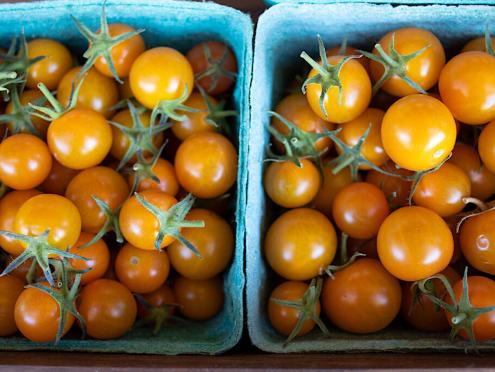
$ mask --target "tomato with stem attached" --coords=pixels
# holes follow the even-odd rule
[[[36,101],[42,99],[43,95],[41,91],[32,89],[34,90],[24,90],[18,98],[18,102],[12,98],[8,103],[5,109],[5,115],[14,115],[17,117],[8,123],[8,128],[11,134],[17,134],[19,123],[15,122],[18,116],[21,121],[29,120],[34,128],[43,139],[45,137],[47,132],[49,123],[41,118],[34,115],[30,115],[28,107],[29,103],[36,103]],[[25,127],[27,123],[25,123],[21,131],[26,132]],[[19,103],[21,107],[17,107]]]
[[[461,53],[472,51],[477,51],[486,52],[486,38],[487,37],[483,36],[482,37],[478,37],[470,40],[470,41],[466,43],[461,51]],[[495,49],[495,39],[492,37],[490,37],[491,44],[493,49]]]
[[[88,243],[94,238],[94,234],[82,232],[77,241],[69,250],[70,252],[87,259],[87,260],[70,259],[70,263],[73,268],[77,270],[90,270],[83,273],[81,277],[81,284],[85,285],[104,276],[108,269],[110,264],[110,252],[107,245],[103,239],[99,239],[94,243],[88,246],[80,248]]]
[[[0,337],[10,336],[16,332],[17,328],[14,317],[15,311],[15,305],[19,296],[24,289],[24,281],[10,275],[0,277],[0,294],[1,292],[0,300]]]
[[[152,168],[152,171],[159,181],[158,183],[151,178],[144,178],[140,180],[137,186],[137,192],[148,190],[158,190],[166,193],[172,196],[176,196],[179,191],[179,185],[174,166],[167,160],[159,158]],[[133,187],[135,174],[132,174],[128,179],[129,187]]]

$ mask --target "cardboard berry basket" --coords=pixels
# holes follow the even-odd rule
[[[224,274],[225,303],[222,312],[207,322],[176,323],[163,327],[159,335],[153,336],[149,328],[143,327],[132,330],[122,338],[108,341],[99,341],[88,338],[81,340],[78,333],[66,335],[58,345],[34,343],[20,336],[0,338],[0,350],[57,350],[72,351],[157,354],[217,354],[232,348],[241,337],[243,325],[244,251],[244,217],[246,194],[247,129],[249,117],[248,102],[248,88],[251,76],[252,52],[252,23],[249,16],[230,8],[211,3],[204,3],[161,0],[110,0],[105,3],[109,22],[121,22],[146,30],[143,34],[147,47],[160,46],[174,47],[184,53],[197,43],[208,40],[222,40],[232,48],[238,61],[239,71],[231,103],[238,112],[236,131],[238,138],[239,167],[234,227],[236,232],[236,243],[235,252],[231,265]],[[55,38],[80,55],[88,46],[70,18],[71,14],[94,30],[98,29],[102,1],[54,0],[48,1],[0,5],[0,41],[7,46],[14,35],[18,35],[23,28],[28,40],[37,37]]]
[[[410,6],[375,5],[360,3],[334,4],[292,4],[286,3],[273,6],[260,17],[257,30],[251,94],[251,114],[248,180],[248,207],[246,225],[247,238],[246,245],[247,302],[248,329],[252,342],[259,348],[265,351],[282,353],[297,352],[379,352],[388,351],[405,352],[410,351],[449,352],[462,350],[470,344],[463,341],[450,342],[446,333],[421,333],[405,326],[402,322],[397,321],[381,332],[365,335],[358,335],[341,332],[327,322],[331,333],[326,338],[317,326],[310,334],[295,339],[284,347],[285,337],[281,336],[270,326],[267,315],[267,303],[269,295],[278,282],[276,277],[266,263],[263,252],[264,235],[274,218],[273,205],[265,195],[263,187],[263,164],[269,139],[267,128],[269,121],[268,113],[282,97],[285,89],[305,63],[299,56],[303,50],[313,56],[317,55],[317,34],[321,35],[327,47],[339,45],[346,36],[350,45],[367,49],[374,45],[385,33],[401,27],[411,26],[425,28],[432,31],[443,43],[449,56],[458,51],[470,38],[484,34],[486,24],[495,18],[495,6],[472,5],[448,6],[444,5]],[[495,341],[478,344],[480,350],[495,351]]]
[[[272,6],[277,4],[286,3],[313,3],[317,4],[334,3],[373,3],[378,4],[382,3],[387,4],[409,4],[413,5],[436,4],[472,4],[492,4],[495,2],[492,0],[265,0],[265,2],[268,6]]]

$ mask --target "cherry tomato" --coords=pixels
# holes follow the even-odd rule
[[[112,142],[112,132],[110,126],[102,115],[92,110],[84,109],[75,109],[68,112],[52,122],[49,127],[47,135],[47,140],[49,148],[56,160],[66,167],[73,169],[83,169],[95,166],[102,162],[110,150]]]
[[[413,196],[414,204],[421,206],[426,207],[432,210],[442,217],[446,217],[454,215],[461,211],[465,206],[463,199],[471,195],[471,184],[468,176],[461,168],[451,163],[445,163],[435,172],[424,175],[421,179]]]
[[[182,234],[186,239],[194,245],[201,255],[201,258],[195,255],[190,249],[180,242],[176,241],[168,248],[168,252],[171,263],[175,270],[181,275],[190,279],[209,279],[221,273],[227,267],[231,260],[233,254],[235,241],[232,229],[226,221],[215,213],[205,209],[192,209],[187,216],[187,220],[202,220],[205,224],[204,228],[187,228],[183,229]]]
[[[329,166],[324,166],[323,171],[323,182],[318,192],[313,201],[315,208],[330,218],[332,217],[332,209],[335,197],[340,190],[353,182],[350,168],[345,168],[335,174],[332,173],[333,168]]]
[[[268,316],[270,323],[275,329],[278,332],[283,335],[289,336],[295,327],[298,320],[301,315],[300,310],[290,307],[280,305],[270,300],[273,299],[288,301],[301,301],[309,286],[305,282],[290,281],[282,283],[273,290],[268,301]],[[303,324],[297,336],[301,336],[310,332],[315,327],[315,322],[308,318]],[[321,309],[320,301],[317,301],[315,305],[315,313],[319,316]]]
[[[49,174],[52,164],[52,157],[45,143],[37,137],[29,134],[17,134],[3,140],[0,144],[0,181],[7,186],[17,190],[25,190],[34,188],[41,184]]]
[[[306,132],[315,133],[322,133],[326,130],[330,131],[334,129],[334,124],[328,122],[322,119],[317,115],[315,113],[309,105],[308,100],[300,93],[292,94],[282,99],[275,108],[275,112],[276,112],[302,130]],[[319,153],[327,151],[332,147],[333,143],[329,138],[325,137],[317,140],[314,144],[315,148]],[[290,129],[274,116],[271,121],[271,125],[279,132],[285,135],[289,134]],[[278,141],[274,141],[275,144],[280,152],[284,152],[284,146]]]
[[[92,196],[95,196],[103,201],[109,206],[111,210],[116,210],[127,198],[129,194],[129,189],[126,181],[122,175],[110,168],[101,166],[85,169],[75,176],[69,184],[66,191],[66,197],[74,203],[78,209],[81,216],[83,231],[96,234],[100,231],[107,219],[105,214],[96,203]]]
[[[373,184],[382,190],[388,202],[392,209],[404,206],[408,204],[408,200],[411,189],[411,181],[406,180],[402,177],[393,177],[372,169],[368,171],[365,182]],[[380,168],[390,173],[394,173],[403,176],[408,176],[412,174],[412,172],[402,168],[397,169],[395,165],[392,161],[389,161]]]
[[[470,179],[471,185],[471,196],[482,200],[486,200],[495,193],[495,174],[491,172],[482,164],[478,153],[474,147],[461,143],[457,143],[454,148],[452,156],[448,161],[463,169]]]
[[[208,41],[196,45],[188,52],[186,56],[190,63],[195,74],[200,74],[213,67],[206,56],[205,49],[209,49],[208,50],[214,63],[220,64],[221,68],[234,74],[237,72],[237,62],[235,56],[228,46],[223,43],[216,41]],[[205,76],[197,81],[197,84],[211,94],[216,95],[223,93],[229,90],[234,82],[234,79],[227,76],[220,71],[213,74],[214,75]]]
[[[155,291],[163,285],[168,277],[170,270],[170,264],[168,256],[166,252],[153,251],[149,251],[137,248],[127,242],[118,252],[115,262],[115,271],[118,279],[123,284],[131,291],[137,293],[149,293]]]
[[[325,94],[324,105],[327,116],[321,109],[320,104],[320,97],[322,93],[322,88],[320,84],[309,84],[306,88],[306,97],[312,109],[320,118],[333,123],[343,123],[351,121],[361,115],[368,106],[371,99],[371,83],[368,75],[364,67],[353,58],[345,63],[339,73],[339,77],[342,88],[341,100],[339,100],[339,88],[333,85]],[[339,56],[332,56],[328,58],[329,65],[335,65],[345,57]],[[312,78],[317,74],[316,70],[312,69],[307,78]]]
[[[121,78],[129,75],[132,65],[136,58],[145,51],[145,44],[142,36],[138,34],[119,43],[112,47],[110,51],[110,56],[118,76]],[[108,30],[111,37],[115,37],[128,32],[135,32],[134,28],[122,23],[114,23],[108,25]],[[114,77],[105,58],[99,57],[96,61],[94,67],[102,74],[109,77]],[[97,32],[100,33],[101,29]]]
[[[468,283],[468,290],[469,302],[473,308],[478,308],[491,306],[495,306],[495,281],[485,277],[477,276],[470,276],[467,281]],[[475,341],[486,341],[495,338],[495,311],[491,311],[483,314],[473,320],[473,330]],[[457,302],[459,302],[463,292],[463,284],[461,279],[453,287]],[[469,339],[468,335],[463,329],[458,334],[465,339]],[[446,316],[450,324],[452,324],[452,314],[446,311]],[[448,302],[451,303],[451,299],[448,297]]]
[[[215,198],[225,193],[232,187],[236,180],[237,176],[237,165],[238,159],[236,150],[230,141],[220,134],[211,132],[202,132],[187,138],[178,148],[175,159],[175,168],[177,177],[180,185],[187,191],[200,198]]]
[[[337,226],[344,232],[351,237],[359,239],[369,239],[376,236],[381,225],[390,212],[388,204],[384,194],[377,186],[363,182],[357,182],[349,185],[342,189],[335,197],[332,212],[333,218]]]
[[[441,308],[436,305],[424,294],[417,289],[413,293],[412,282],[405,282],[402,286],[402,304],[401,313],[404,320],[410,325],[416,329],[425,332],[440,332],[449,330],[450,326]],[[446,276],[451,285],[455,284],[460,278],[459,274],[450,266],[440,273]],[[436,296],[443,299],[448,292],[440,280],[434,279],[432,282]]]
[[[19,99],[20,103],[23,107],[27,106],[30,103],[32,103],[43,96],[42,92],[38,90],[24,90],[20,95]],[[30,119],[35,129],[44,137],[45,137],[48,127],[48,122],[34,115],[30,115]],[[16,112],[16,108],[12,100],[6,105],[5,114],[14,115],[19,113]],[[8,129],[12,132],[14,132],[14,123],[9,121],[8,125]]]
[[[14,225],[15,217],[19,209],[26,201],[35,196],[41,194],[38,190],[25,190],[21,191],[12,191],[8,193],[2,198],[0,200],[0,230],[14,232]],[[20,255],[25,250],[18,241],[0,235],[0,245],[5,251],[14,256]]]
[[[480,37],[472,39],[464,46],[461,52],[461,53],[473,51],[477,51],[486,52],[485,37],[483,36],[484,37]],[[495,48],[495,40],[491,36],[490,40],[491,39],[492,48]]]
[[[174,167],[169,161],[159,158],[155,164],[152,168],[152,171],[157,178],[159,179],[159,183],[155,182],[152,178],[147,178],[140,180],[137,189],[138,192],[155,189],[166,193],[172,196],[176,196],[179,191],[179,186]],[[134,175],[131,175],[128,180],[129,186],[132,187],[134,180]]]
[[[475,125],[483,124],[495,118],[495,57],[491,56],[484,52],[479,52],[474,51],[459,54],[450,60],[442,71],[439,82],[439,89],[442,100],[452,113],[454,117],[463,123]]]
[[[159,231],[159,222],[154,215],[150,212],[139,202],[135,196],[126,200],[122,206],[119,216],[119,222],[124,238],[131,244],[138,248],[149,250],[155,250],[154,242]],[[163,211],[167,210],[178,202],[174,197],[157,190],[148,190],[138,193],[141,197]],[[169,245],[175,240],[172,236],[166,235],[159,246],[162,248]]]
[[[168,308],[168,315],[171,316],[175,313],[176,305],[175,307],[176,301],[175,295],[171,287],[165,284],[159,288],[151,293],[143,294],[143,298],[147,301],[150,307],[155,308],[162,307],[166,305],[170,305]],[[149,310],[142,305],[138,304],[138,315],[143,318],[144,318],[149,314]]]
[[[385,328],[392,322],[400,310],[401,298],[401,288],[398,280],[388,273],[378,260],[366,258],[362,258],[341,270],[334,273],[334,277],[327,277],[323,287],[321,299],[324,312],[334,325],[343,330],[349,332],[362,334],[376,332]]]
[[[32,59],[43,55],[45,58],[30,66],[27,70],[26,84],[29,88],[33,89],[37,88],[37,83],[43,83],[48,89],[52,90],[56,89],[63,76],[70,70],[73,65],[73,60],[69,50],[62,44],[56,40],[40,38],[29,41],[27,44],[27,58]]]
[[[188,96],[192,93],[194,85],[194,76],[192,67],[184,55],[174,49],[166,47],[157,47],[148,50],[141,54],[134,62],[131,68],[129,78],[132,92],[135,98],[144,106],[150,109],[154,108],[156,104],[163,100],[172,100],[182,97],[187,88]],[[166,65],[166,70],[162,67]]]
[[[173,290],[182,315],[189,319],[196,320],[206,320],[212,318],[222,309],[224,301],[223,284],[221,278],[218,276],[205,280],[193,280],[181,276],[176,279],[173,286]]]
[[[15,324],[24,337],[35,342],[49,342],[55,340],[60,319],[60,312],[59,305],[51,296],[37,288],[28,288],[23,290],[19,296],[15,305]],[[67,312],[64,329],[61,335],[65,335],[73,325],[75,319],[73,315]],[[48,286],[48,282],[44,282],[43,285]]]
[[[434,212],[423,207],[415,206],[401,208],[391,213],[382,224],[379,231],[377,241],[378,254],[381,262],[390,273],[399,279],[406,281],[412,281],[421,280],[438,273],[447,267],[453,255],[454,243],[450,229],[443,219]]]
[[[347,45],[344,51],[344,53],[341,53],[341,46],[337,46],[327,49],[326,52],[327,57],[340,55],[345,56],[360,56],[360,58],[356,59],[366,70],[368,73],[369,71],[369,62],[370,62],[368,58],[361,55],[361,53],[355,48],[351,46]]]
[[[59,163],[57,160],[53,159],[52,166],[50,172],[47,177],[40,186],[40,188],[43,192],[55,194],[64,195],[68,186],[71,181],[78,173],[78,171],[74,169],[68,168]]]
[[[77,97],[77,108],[96,111],[106,118],[112,117],[112,106],[116,105],[119,100],[119,93],[117,83],[112,79],[91,68],[85,76]],[[82,67],[73,67],[63,78],[58,86],[57,93],[57,97],[61,104],[65,106],[68,105],[73,88],[78,84],[79,80],[78,76]]]
[[[14,221],[14,231],[20,234],[32,236],[39,236],[49,229],[48,242],[57,248],[64,250],[74,245],[78,239],[81,231],[81,217],[75,205],[69,200],[61,196],[53,194],[42,194],[30,198],[19,208]]]
[[[401,167],[414,171],[423,171],[433,168],[442,162],[450,153],[455,145],[456,135],[456,126],[454,118],[447,107],[439,100],[426,95],[414,94],[402,98],[393,104],[388,110],[383,118],[381,131],[383,147],[392,160]]]
[[[341,130],[338,136],[342,141],[351,147],[355,146],[368,128],[370,126],[370,131],[361,148],[361,154],[370,162],[377,166],[383,165],[388,159],[388,155],[386,154],[382,144],[381,135],[381,125],[385,112],[379,109],[367,108],[360,116],[353,120],[339,126]],[[367,170],[370,169],[369,165],[362,164],[359,169]],[[336,145],[336,149],[339,154],[342,153],[342,149]]]
[[[435,85],[445,64],[445,53],[442,44],[434,34],[423,29],[409,27],[395,30],[386,34],[379,42],[385,52],[390,55],[390,42],[393,36],[395,49],[400,55],[407,55],[415,52],[427,46],[427,48],[417,56],[406,63],[404,67],[407,76],[424,90],[428,90]],[[393,75],[383,84],[382,89],[389,94],[401,97],[419,92],[410,86],[397,75]],[[370,61],[371,76],[375,82],[380,79],[384,71],[383,65],[375,61]],[[373,53],[379,55],[378,51],[374,48]]]
[[[275,162],[270,163],[265,171],[264,180],[264,185],[267,195],[277,204],[285,208],[292,208],[301,207],[307,204],[314,199],[320,188],[321,181],[321,177],[317,168],[310,160],[302,159],[300,168],[291,161]]]
[[[79,296],[78,303],[78,310],[86,322],[87,334],[95,339],[105,340],[118,338],[124,335],[132,326],[136,318],[137,312],[137,304],[131,292],[122,284],[116,281],[107,279],[98,279],[85,286]]]
[[[107,271],[110,264],[110,252],[107,245],[103,239],[100,239],[93,244],[84,248],[80,248],[89,242],[94,238],[93,234],[82,232],[78,240],[69,250],[69,252],[89,259],[87,261],[71,259],[70,263],[73,268],[79,270],[90,270],[81,275],[81,284],[85,285],[104,276]]]
[[[8,275],[0,277],[0,332],[1,337],[9,336],[17,332],[17,328],[14,318],[15,305],[19,296],[24,289],[24,281],[21,280],[13,276]]]
[[[495,142],[493,138],[495,135],[495,119],[483,128],[483,129],[479,137],[478,142],[478,149],[479,155],[484,164],[490,172],[495,173],[495,151],[493,147],[495,146]]]
[[[320,212],[307,208],[298,208],[286,212],[276,219],[269,228],[265,237],[264,247],[266,258],[270,266],[282,277],[289,280],[308,280],[323,273],[335,256],[337,241],[335,229],[330,221]]]

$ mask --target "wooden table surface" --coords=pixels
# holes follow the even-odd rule
[[[223,355],[217,356],[179,356],[173,357],[140,355],[96,354],[68,352],[64,353],[46,352],[0,352],[0,371],[10,371],[15,368],[32,371],[42,371],[67,370],[76,367],[78,371],[99,370],[161,370],[165,369],[178,370],[244,369],[242,370],[261,369],[308,370],[331,369],[347,370],[352,369],[460,369],[464,369],[495,370],[495,355],[484,355],[480,356],[460,354],[395,354],[391,353],[369,354],[327,354],[283,355],[262,353],[252,346],[245,332],[243,339],[239,345],[231,351]],[[216,0],[216,2],[237,8],[250,14],[255,21],[265,8],[263,0]],[[16,2],[21,0],[0,0],[0,2]]]

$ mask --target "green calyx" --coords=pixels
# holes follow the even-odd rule
[[[146,30],[142,29],[124,33],[114,37],[110,35],[106,14],[105,5],[103,5],[100,20],[100,33],[95,33],[93,32],[73,16],[70,16],[81,34],[86,38],[89,43],[89,47],[83,55],[87,60],[81,69],[79,76],[82,76],[88,72],[90,68],[94,65],[98,58],[103,57],[109,67],[112,74],[117,81],[122,84],[122,81],[118,75],[111,56],[111,51],[114,46],[139,34]]]
[[[150,158],[146,159],[143,155],[141,151],[137,151],[137,160],[127,172],[133,176],[133,182],[130,194],[132,195],[137,189],[141,181],[145,179],[150,179],[159,185],[160,179],[156,175],[153,170],[157,162],[160,158],[161,154],[167,143],[166,140],[159,150]]]
[[[345,56],[335,65],[329,65],[325,47],[320,35],[317,35],[321,64],[320,64],[310,57],[307,53],[303,51],[300,56],[302,58],[317,72],[314,76],[306,79],[302,86],[302,90],[303,94],[306,94],[306,87],[311,84],[317,84],[321,86],[320,104],[320,108],[324,115],[328,117],[325,107],[324,102],[329,90],[333,87],[337,87],[339,92],[338,99],[338,104],[340,105],[342,101],[343,91],[343,87],[340,78],[340,73],[345,63],[351,59],[357,58],[360,56]]]
[[[202,96],[207,107],[207,114],[205,118],[205,122],[210,125],[220,130],[225,134],[230,135],[231,129],[226,120],[227,117],[233,117],[238,115],[237,111],[233,110],[224,110],[226,103],[225,99],[221,101],[215,105],[211,100],[204,90],[200,87],[197,88]]]
[[[135,294],[135,296],[140,304],[147,310],[147,314],[141,321],[142,324],[152,325],[153,329],[152,333],[154,336],[158,335],[164,325],[165,325],[171,320],[177,320],[181,319],[173,315],[175,308],[180,306],[177,304],[165,304],[161,306],[156,307],[150,305],[148,301],[141,295]]]
[[[291,301],[272,298],[269,300],[278,305],[295,309],[299,312],[297,322],[292,331],[284,343],[284,347],[289,343],[298,335],[306,321],[310,320],[314,321],[325,335],[330,334],[327,328],[316,312],[317,304],[319,300],[322,288],[322,278],[312,279],[312,280],[308,288],[300,300]]]
[[[161,251],[161,244],[165,236],[171,236],[188,248],[197,256],[201,258],[202,256],[195,246],[184,237],[180,232],[181,228],[203,228],[205,225],[204,221],[198,220],[194,221],[186,220],[187,214],[193,206],[195,199],[192,194],[188,194],[185,198],[165,211],[160,209],[151,203],[142,198],[138,193],[134,193],[137,200],[159,221],[159,230],[154,243],[155,250]]]
[[[348,236],[345,232],[341,232],[340,249],[340,265],[330,265],[325,269],[325,273],[332,278],[334,273],[342,270],[354,263],[359,257],[363,257],[367,255],[360,252],[355,252],[349,259],[348,254],[347,244],[348,240]]]
[[[360,50],[359,53],[370,59],[383,65],[384,71],[380,78],[373,87],[372,92],[374,96],[388,79],[394,76],[398,77],[411,87],[420,93],[427,94],[427,92],[407,75],[407,63],[418,56],[430,47],[430,44],[412,53],[405,55],[400,54],[395,48],[395,34],[393,34],[389,44],[389,54],[386,53],[380,44],[376,44],[375,48],[378,52],[378,56],[372,53]]]
[[[492,45],[492,41],[489,29],[489,25],[487,25],[485,31],[485,36],[484,34],[485,40],[485,47],[486,53],[492,56],[495,56],[495,52],[493,49]]]
[[[219,59],[215,60],[212,56],[211,52],[208,45],[205,42],[203,45],[203,52],[206,60],[209,67],[207,69],[200,73],[195,74],[195,80],[198,81],[206,77],[211,77],[211,82],[208,88],[208,92],[212,91],[217,87],[219,79],[222,77],[225,77],[233,81],[235,81],[237,74],[233,72],[226,69],[224,65],[229,53],[228,47],[225,45],[224,53],[222,55]]]
[[[13,71],[2,71],[4,72],[0,72],[0,94],[1,92],[4,96],[6,102],[7,101],[9,96],[7,95],[9,94],[11,90],[15,89],[16,85],[20,85],[25,81],[20,77],[18,76],[17,72]]]
[[[187,120],[187,115],[184,113],[191,112],[200,112],[203,110],[196,109],[185,105],[184,102],[188,100],[189,94],[189,89],[186,83],[182,96],[176,99],[164,100],[158,102],[152,111],[151,118],[151,122],[154,123],[160,117],[159,125],[166,122],[168,119],[172,119],[176,121],[183,121]],[[177,111],[183,112],[182,114]]]
[[[160,123],[155,126],[155,120],[151,119],[149,126],[145,126],[141,120],[140,115],[143,113],[133,104],[131,100],[127,100],[127,105],[129,109],[132,121],[132,126],[128,127],[112,121],[108,121],[111,125],[119,129],[129,139],[129,145],[116,170],[119,171],[135,156],[140,152],[146,151],[155,156],[158,151],[153,142],[155,136],[171,127],[169,123]]]
[[[0,276],[7,275],[28,260],[33,259],[33,264],[37,263],[40,267],[48,283],[53,287],[56,285],[51,271],[49,257],[54,256],[62,258],[81,260],[87,261],[89,259],[57,248],[48,242],[49,229],[37,236],[29,236],[21,234],[17,234],[9,231],[0,230],[0,235],[10,239],[16,240],[26,245],[26,249],[7,266]]]

